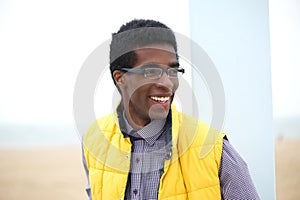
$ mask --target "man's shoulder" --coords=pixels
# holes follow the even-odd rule
[[[173,123],[179,123],[181,129],[191,129],[199,131],[203,131],[211,129],[214,129],[210,124],[196,117],[186,114],[182,112],[177,111],[172,115],[173,121]]]
[[[222,147],[222,141],[225,136],[225,133],[220,130],[215,128],[208,123],[198,119],[197,118],[180,112],[176,112],[177,117],[176,115],[175,117],[177,121],[178,119],[179,125],[178,129],[179,131],[179,142],[181,145],[183,144],[189,147],[189,148],[194,147],[201,147],[200,157],[205,157],[213,148],[218,146]]]
[[[107,114],[97,119],[91,124],[86,133],[87,134],[85,135],[99,132],[103,132],[102,133],[112,129],[116,126],[117,119],[117,116],[115,112],[112,113],[108,114]]]

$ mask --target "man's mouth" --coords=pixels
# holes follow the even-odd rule
[[[149,97],[154,101],[155,101],[159,103],[165,103],[169,101],[170,99],[170,97],[169,96],[165,97],[151,96]]]

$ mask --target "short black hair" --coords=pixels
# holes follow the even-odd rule
[[[171,45],[174,49],[177,57],[178,58],[176,38],[174,33],[169,27],[162,23],[157,21],[151,20],[139,19],[135,19],[121,26],[118,32],[112,34],[112,40],[110,46],[110,67],[111,75],[113,75],[113,72],[123,67],[131,68],[135,63],[137,59],[136,55],[134,50],[140,47],[146,46],[152,44],[167,44]]]

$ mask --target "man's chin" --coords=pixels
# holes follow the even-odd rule
[[[170,109],[166,109],[162,106],[158,105],[153,105],[149,110],[149,116],[151,120],[156,120],[165,119],[167,117],[169,110]]]

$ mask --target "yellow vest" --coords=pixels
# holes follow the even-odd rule
[[[179,112],[172,105],[172,155],[171,159],[165,161],[164,172],[160,180],[158,195],[158,199],[171,200],[201,199],[210,200],[221,199],[220,187],[220,183],[218,175],[222,151],[222,141],[224,134],[216,130],[211,129],[207,124],[198,121]],[[116,112],[98,120],[93,124],[85,135],[84,140],[84,153],[89,173],[89,178],[92,196],[92,200],[113,200],[124,199],[128,175],[130,167],[131,143],[129,138],[125,138],[119,127]]]

